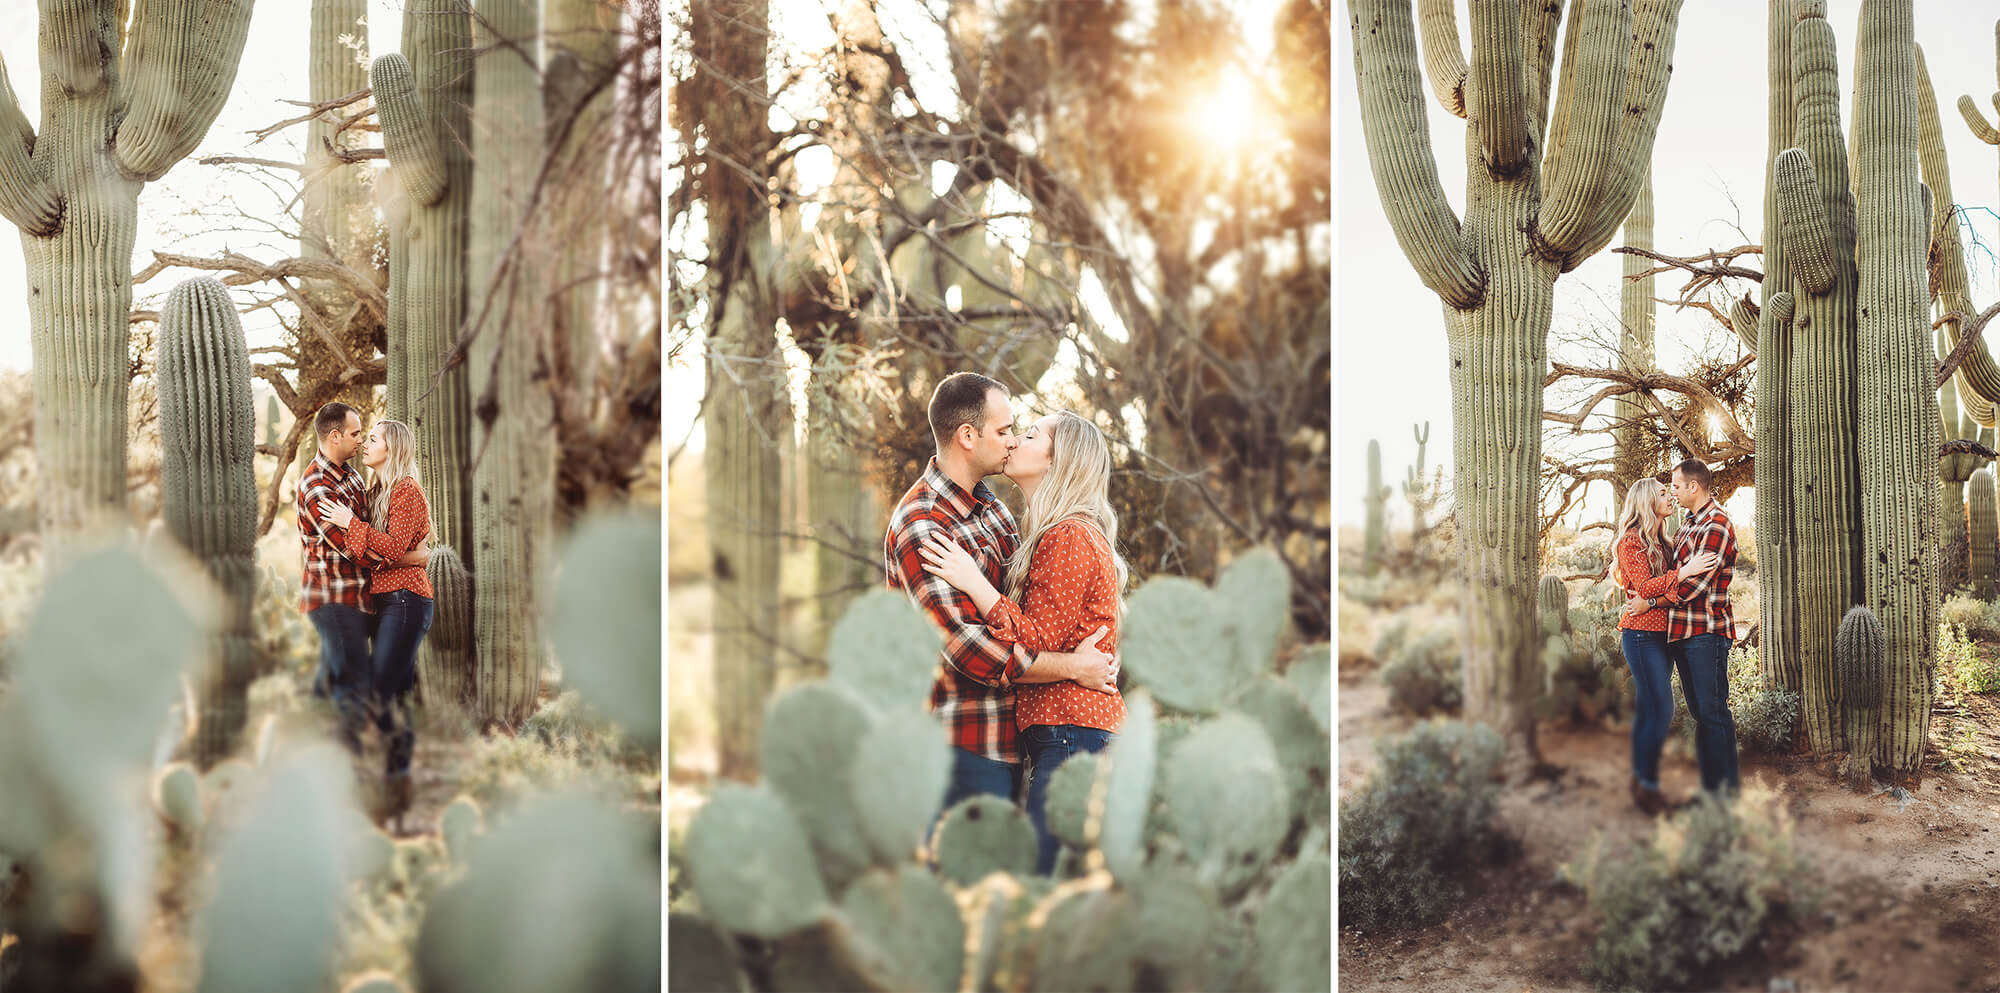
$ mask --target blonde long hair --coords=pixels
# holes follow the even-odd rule
[[[406,478],[420,486],[414,436],[408,425],[396,420],[384,419],[375,423],[381,430],[386,452],[381,469],[373,471],[368,495],[371,524],[379,530],[387,529],[390,513],[390,495],[396,484]],[[435,530],[427,519],[422,546],[428,547]]]
[[[1610,577],[1622,587],[1626,581],[1616,549],[1630,528],[1637,525],[1652,574],[1659,575],[1666,563],[1665,519],[1655,511],[1655,504],[1664,487],[1657,479],[1647,476],[1636,480],[1630,487],[1617,521],[1616,534],[1611,551]]]
[[[1058,411],[1051,438],[1050,468],[1028,502],[1023,519],[1023,538],[1009,564],[1006,576],[1007,595],[1018,603],[1024,590],[1034,552],[1049,529],[1066,520],[1080,517],[1097,524],[1109,545],[1116,573],[1120,615],[1123,610],[1122,594],[1128,578],[1127,564],[1117,550],[1117,517],[1107,500],[1111,461],[1107,442],[1098,427],[1073,411]]]

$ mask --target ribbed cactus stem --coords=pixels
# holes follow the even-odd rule
[[[1775,162],[1787,254],[1795,277],[1796,305],[1789,372],[1790,444],[1796,565],[1797,632],[1804,686],[1803,725],[1810,748],[1824,755],[1840,751],[1839,696],[1831,642],[1844,611],[1862,598],[1859,471],[1857,465],[1855,209],[1849,182],[1846,145],[1839,114],[1840,91],[1833,28],[1813,11],[1804,11],[1791,32],[1796,149],[1783,152]]]
[[[1796,581],[1796,543],[1792,518],[1793,486],[1790,463],[1791,421],[1789,386],[1794,300],[1789,246],[1783,235],[1782,210],[1775,173],[1778,155],[1791,146],[1795,120],[1791,96],[1791,27],[1794,21],[1791,0],[1767,0],[1767,140],[1763,227],[1765,278],[1761,285],[1762,307],[1757,326],[1756,449],[1767,456],[1755,462],[1755,528],[1759,573],[1760,664],[1766,677],[1783,690],[1801,693],[1803,682],[1797,643],[1796,600],[1791,584]]]
[[[1983,461],[1979,456],[1970,454],[1941,457],[1938,464],[1941,542],[1940,581],[1942,591],[1947,594],[1964,586],[1968,581],[1968,544],[1965,501],[1966,482]],[[1939,389],[1940,426],[1947,440],[1959,439],[1972,440],[1978,434],[1968,415],[1961,414],[1956,383],[1958,376],[1946,379]],[[1941,361],[1949,346],[1944,331],[1938,330],[1934,336],[1934,346]]]
[[[185,15],[186,4],[146,2],[126,25],[106,4],[47,6],[41,18],[41,134],[34,135],[9,86],[0,86],[0,213],[22,227],[32,345],[40,522],[58,551],[65,535],[119,515],[127,503],[126,449],[131,258],[136,234],[136,199],[143,181],[161,175],[204,136],[235,76],[251,12],[249,3],[203,5],[198,16]]]
[[[562,343],[569,373],[568,385],[584,405],[574,416],[587,416],[600,338],[597,314],[604,281],[599,277],[610,230],[605,212],[609,204],[608,147],[601,137],[616,90],[606,85],[585,103],[577,105],[577,94],[617,61],[619,5],[615,0],[548,0],[545,15],[547,22],[546,60],[548,125],[555,130],[566,116],[574,118],[560,156],[566,188],[566,213],[574,222],[565,225],[554,283],[561,295],[557,305],[556,340]]]
[[[469,709],[473,702],[476,640],[474,636],[475,581],[455,551],[447,546],[434,547],[426,571],[434,593],[434,614],[431,628],[421,645],[418,660],[418,692],[421,703],[435,713],[454,713]]]
[[[1920,132],[1920,157],[1923,181],[1935,194],[1931,219],[1931,241],[1936,255],[1937,305],[1947,338],[1954,348],[1958,343],[1966,320],[1945,315],[1969,315],[1975,312],[1970,299],[1968,275],[1960,226],[1961,208],[1955,199],[1935,90],[1931,80],[1922,47],[1917,48],[1917,94]],[[2000,363],[1996,363],[1983,338],[1960,365],[1958,375],[1966,387],[1963,401],[1978,423],[1991,426],[1995,421],[1994,401],[2000,401]],[[1961,102],[1961,110],[1972,110],[1971,121],[1978,113],[1968,102]]]
[[[1628,254],[1621,256],[1619,369],[1636,374],[1652,369],[1654,361],[1655,308],[1650,280],[1641,276],[1652,263],[1642,256]],[[1644,425],[1649,411],[1636,396],[1628,395],[1617,399],[1614,416],[1620,422],[1614,433],[1614,493],[1620,501],[1633,482],[1654,470],[1653,460],[1648,458]],[[1653,190],[1649,174],[1625,222],[1625,246],[1652,250],[1654,214]]]
[[[256,592],[255,541],[258,501],[255,473],[255,412],[250,389],[250,362],[241,323],[222,283],[201,277],[177,285],[169,294],[161,312],[157,353],[158,414],[162,449],[162,514],[169,535],[199,559],[223,594],[224,613],[216,631],[209,668],[199,675],[199,710],[195,740],[195,757],[204,769],[228,755],[246,720],[247,688],[253,676],[255,653],[250,621]]]
[[[1430,484],[1425,469],[1426,448],[1429,434],[1429,422],[1425,421],[1421,426],[1413,426],[1413,436],[1417,446],[1416,466],[1406,472],[1406,480],[1403,487],[1405,496],[1411,507],[1413,533],[1422,533],[1425,529],[1424,513],[1428,502]]]
[[[1541,632],[1544,636],[1559,635],[1568,627],[1569,600],[1567,588],[1561,577],[1552,574],[1542,576],[1538,584],[1536,604],[1537,616]]]
[[[1878,618],[1866,606],[1855,606],[1847,612],[1836,634],[1835,653],[1843,697],[1843,712],[1850,743],[1845,774],[1852,780],[1865,783],[1871,773],[1883,715],[1883,700],[1888,668],[1888,634]]]
[[[1866,601],[1886,631],[1885,694],[1879,710],[1884,731],[1879,763],[1908,785],[1921,781],[1930,720],[1937,629],[1939,530],[1936,480],[1939,437],[1935,355],[1930,324],[1927,262],[1932,204],[1919,180],[1917,86],[1913,0],[1864,0],[1857,38],[1855,125],[1859,272],[1859,440]],[[1858,735],[1852,713],[1848,731],[1858,739],[1873,739],[1872,725]]]
[[[1993,600],[2000,592],[1996,587],[1996,553],[2000,548],[2000,519],[1996,514],[1996,497],[1994,475],[1992,468],[1983,468],[1973,474],[1966,486],[1966,515],[1968,534],[1969,581],[1974,595],[1983,600]]]
[[[1518,756],[1535,754],[1532,707],[1544,680],[1532,615],[1520,608],[1532,595],[1536,578],[1543,382],[1555,278],[1607,244],[1630,211],[1650,159],[1666,94],[1680,2],[1645,3],[1633,12],[1588,6],[1571,24],[1554,116],[1557,138],[1543,140],[1555,22],[1553,5],[1535,5],[1540,15],[1509,24],[1519,5],[1475,9],[1466,107],[1476,109],[1466,144],[1465,218],[1462,225],[1439,185],[1423,111],[1422,83],[1408,0],[1350,0],[1359,102],[1371,168],[1390,227],[1421,280],[1445,302],[1452,379],[1454,504],[1462,575],[1465,581],[1467,716],[1502,733]],[[1516,167],[1511,136],[1522,119],[1528,145],[1543,152]],[[1583,124],[1607,92],[1619,102],[1606,128]],[[1438,7],[1426,7],[1426,35],[1446,47],[1445,19]],[[1627,18],[1630,31],[1606,31],[1598,18]],[[1576,179],[1547,185],[1557,172]]]
[[[401,244],[403,261],[391,263],[390,381],[403,389],[387,401],[390,411],[401,410],[416,436],[419,466],[439,543],[464,551],[473,549],[467,481],[473,461],[468,371],[465,364],[438,378],[444,359],[454,345],[465,314],[467,294],[466,225],[471,182],[469,157],[472,66],[472,15],[464,0],[409,0],[404,5],[401,55],[381,55],[371,65],[391,168],[399,188],[409,194],[407,221],[391,245]],[[475,554],[467,566],[480,568]],[[405,76],[410,88],[398,91]]]
[[[1380,568],[1386,544],[1386,507],[1387,489],[1383,484],[1381,452],[1379,442],[1371,439],[1367,451],[1367,487],[1364,496],[1363,572],[1371,575]]]
[[[477,589],[478,707],[481,718],[514,726],[535,712],[546,656],[541,606],[552,565],[555,453],[549,370],[554,368],[545,262],[537,248],[543,239],[517,237],[523,225],[540,224],[527,214],[529,195],[544,157],[543,102],[538,67],[532,57],[540,32],[539,5],[535,0],[480,0],[474,42],[480,54],[474,82],[473,181],[468,261],[484,312],[468,350],[472,392],[477,401],[472,513],[481,581]]]

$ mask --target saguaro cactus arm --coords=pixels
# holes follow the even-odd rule
[[[60,223],[61,202],[53,186],[34,174],[30,159],[35,138],[32,127],[20,107],[6,74],[4,63],[0,63],[0,214],[31,235],[41,236],[53,233]]]
[[[432,206],[442,199],[448,189],[448,179],[438,135],[415,87],[409,62],[402,54],[390,53],[376,58],[371,66],[370,77],[381,123],[386,153],[392,165],[401,176],[401,187],[417,205]]]
[[[1471,70],[1473,123],[1478,132],[1483,157],[1490,171],[1503,178],[1518,175],[1529,161],[1529,127],[1526,108],[1520,8],[1506,4],[1474,3],[1471,7],[1473,41]]]
[[[1780,152],[1775,164],[1775,178],[1781,203],[1782,231],[1797,279],[1810,293],[1824,293],[1833,286],[1835,275],[1829,244],[1831,239],[1830,224],[1816,174],[1805,152],[1796,147]]]
[[[1467,116],[1466,88],[1469,74],[1469,69],[1459,41],[1455,14],[1455,0],[1418,0],[1425,72],[1440,104],[1455,116],[1462,118]]]
[[[1987,123],[1976,104],[1969,95],[1961,95],[1957,102],[1958,109],[1975,136],[1984,143],[2000,145],[2000,130]],[[1996,79],[2000,79],[2000,20],[1995,21]],[[2000,92],[1995,92],[1992,98],[1996,111],[2000,111]],[[1428,47],[1429,39],[1427,35],[1426,42]]]
[[[1919,147],[1922,181],[1934,192],[1930,237],[1934,252],[1938,307],[1946,314],[1971,315],[1975,309],[1970,301],[1969,284],[1959,220],[1936,95],[1922,46],[1916,48],[1917,105],[1919,120]],[[1958,367],[1957,375],[1964,386],[1962,402],[1968,414],[1981,425],[1995,423],[1994,399],[2000,399],[2000,364],[1996,364],[1984,342],[1976,343]],[[1967,320],[1948,317],[1941,322],[1946,341],[1947,354],[1961,341]]]
[[[1643,0],[1631,18],[1630,52],[1621,106],[1624,115],[1613,146],[1589,154],[1609,154],[1608,170],[1596,189],[1589,220],[1578,234],[1557,242],[1544,234],[1543,239],[1562,256],[1562,270],[1567,272],[1608,245],[1629,212],[1648,171],[1655,138],[1664,108],[1682,0]],[[1545,200],[1542,212],[1547,216],[1551,204]]]
[[[1619,100],[1627,77],[1631,51],[1632,11],[1627,3],[1596,3],[1587,5],[1567,44],[1557,108],[1558,145],[1552,143],[1546,196],[1540,222],[1543,237],[1553,245],[1571,248],[1588,222],[1598,189],[1610,169],[1609,150],[1613,147],[1621,119]]]
[[[197,147],[225,102],[235,80],[248,32],[254,0],[143,0],[131,30],[130,71],[122,82],[129,110],[119,126],[113,152],[120,169],[129,177],[150,181],[161,176]]]
[[[1422,281],[1448,304],[1459,309],[1475,309],[1483,299],[1486,279],[1462,241],[1460,222],[1446,198],[1438,177],[1428,134],[1411,16],[1407,0],[1351,0],[1357,95],[1362,106],[1365,140],[1376,185],[1386,214],[1402,248]]]

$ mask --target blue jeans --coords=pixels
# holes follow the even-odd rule
[[[369,639],[370,617],[356,607],[340,604],[326,604],[309,612],[308,617],[320,636],[320,658],[313,684],[313,696],[331,699],[338,717],[338,738],[351,752],[360,753],[359,732],[368,717],[371,670]]]
[[[953,747],[953,769],[942,809],[947,810],[964,799],[979,795],[994,795],[1013,802],[1018,791],[1021,766],[989,758],[961,748]]]
[[[1659,775],[1661,752],[1671,726],[1674,708],[1671,693],[1670,670],[1665,633],[1627,629],[1622,632],[1622,651],[1634,678],[1636,690],[1636,710],[1631,736],[1631,758],[1633,775],[1644,787],[1656,790],[1660,788]]]
[[[1061,843],[1047,828],[1045,811],[1048,786],[1055,771],[1066,759],[1079,752],[1099,753],[1116,737],[1111,731],[1077,725],[1036,725],[1021,731],[1019,737],[1021,752],[1029,767],[1027,777],[1026,810],[1035,828],[1039,846],[1036,872],[1046,876],[1053,873]]]
[[[1696,749],[1703,790],[1716,791],[1725,787],[1733,794],[1740,786],[1737,745],[1732,716],[1728,707],[1727,659],[1731,640],[1719,634],[1702,634],[1668,644],[1668,652],[1678,670],[1687,707],[1696,724]]]
[[[376,724],[386,744],[386,774],[391,777],[407,776],[413,749],[413,733],[408,711],[408,692],[416,680],[416,653],[434,617],[434,601],[415,592],[396,590],[376,596],[377,622],[371,670],[371,702]]]

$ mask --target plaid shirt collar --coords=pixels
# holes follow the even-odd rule
[[[970,494],[940,468],[936,455],[931,457],[922,478],[925,486],[937,495],[940,505],[949,509],[952,515],[959,520],[969,519],[982,508],[998,502],[997,498],[983,480],[977,482]]]
[[[330,460],[323,450],[317,452],[313,461],[313,465],[318,471],[326,474],[339,484],[348,484],[350,475],[355,475],[354,471],[349,469],[346,463],[338,463]]]

